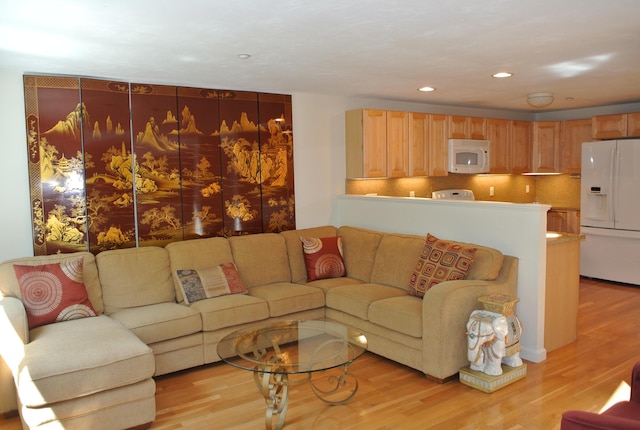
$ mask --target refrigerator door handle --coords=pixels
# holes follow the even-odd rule
[[[612,199],[609,207],[612,212],[611,217],[614,223],[614,228],[617,221],[617,207],[618,197],[619,169],[620,161],[619,159],[620,155],[620,151],[617,150],[617,143],[612,147],[611,165],[613,191],[611,194]]]

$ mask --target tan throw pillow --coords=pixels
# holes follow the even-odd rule
[[[342,237],[336,236],[334,237],[317,238],[307,237],[300,237],[302,244],[305,263],[307,274],[307,281],[312,281],[320,279],[344,277],[346,274],[346,270],[343,258],[342,245]]]
[[[455,280],[464,279],[475,257],[476,248],[456,242],[441,240],[427,233],[425,245],[422,253],[417,263],[409,283],[408,294],[419,297],[423,297],[427,290],[438,283],[450,280]]]
[[[186,303],[190,304],[200,300],[231,294],[247,294],[248,292],[244,286],[234,263],[225,263],[218,266],[204,269],[182,269],[175,271],[180,282],[180,286]]]
[[[83,278],[83,256],[76,259],[61,262],[36,266],[22,265],[14,265],[13,267],[19,284],[21,297],[26,310],[29,329],[52,323],[93,316],[97,315],[88,297]]]

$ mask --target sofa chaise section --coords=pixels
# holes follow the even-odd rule
[[[101,288],[93,255],[89,253],[77,253],[72,255],[58,255],[17,259],[0,264],[0,329],[3,337],[0,347],[0,352],[12,374],[17,393],[17,406],[24,424],[30,428],[106,429],[136,427],[155,420],[155,384],[152,378],[155,368],[152,350],[130,331],[114,320],[102,314]],[[92,306],[99,315],[42,325],[29,330],[26,311],[21,299],[20,288],[14,270],[14,264],[29,266],[60,263],[80,256],[83,260],[83,279]]]

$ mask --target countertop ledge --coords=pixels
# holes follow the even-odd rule
[[[567,233],[563,232],[556,232],[550,231],[546,233],[554,233],[560,235],[557,237],[547,237],[547,245],[555,244],[573,241],[577,241],[584,240],[584,235],[580,234]]]

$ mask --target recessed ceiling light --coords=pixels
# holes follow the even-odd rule
[[[513,74],[508,72],[499,72],[492,75],[492,76],[496,78],[505,78],[513,76]]]
[[[418,89],[419,91],[424,92],[432,92],[436,90],[434,87],[426,86]]]
[[[252,56],[249,54],[240,54],[237,56],[240,60],[241,59],[245,60],[250,58]]]

